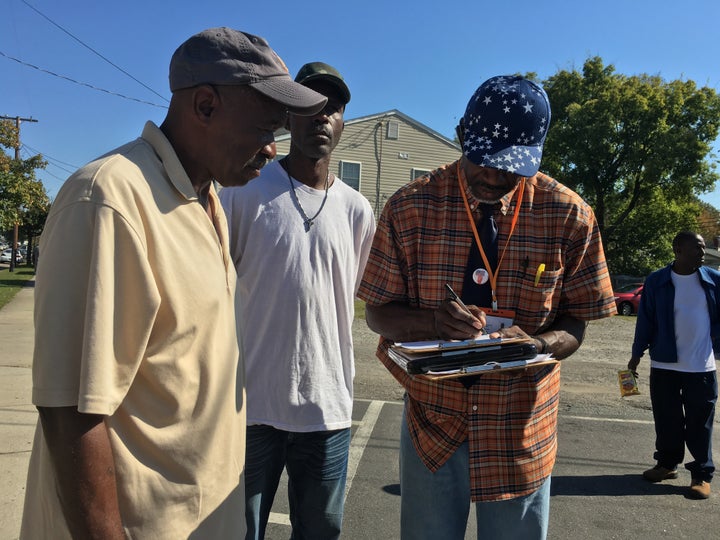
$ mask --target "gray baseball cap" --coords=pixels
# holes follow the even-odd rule
[[[204,84],[221,85],[248,85],[268,97],[286,106],[290,112],[300,115],[313,115],[323,108],[327,101],[326,97],[292,80],[285,64],[264,38],[225,27],[206,29],[191,37],[178,48],[173,55],[170,63],[169,78],[171,92]]]

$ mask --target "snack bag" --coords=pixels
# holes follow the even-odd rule
[[[618,370],[618,379],[620,388],[621,396],[623,397],[631,395],[636,395],[640,394],[637,383],[637,381],[634,375],[631,370]]]

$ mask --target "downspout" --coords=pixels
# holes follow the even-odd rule
[[[383,122],[379,121],[375,127],[375,135],[374,139],[375,145],[375,154],[377,167],[376,186],[376,193],[375,212],[376,218],[380,213],[380,189],[381,177],[382,155],[382,130]],[[378,133],[380,134],[379,141],[378,140]]]

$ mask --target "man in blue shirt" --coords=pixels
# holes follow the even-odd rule
[[[707,499],[710,494],[710,484],[715,468],[713,463],[711,443],[715,408],[718,392],[713,340],[720,337],[720,322],[718,312],[718,296],[720,292],[720,272],[704,266],[705,243],[700,235],[687,230],[677,234],[673,241],[674,262],[664,268],[650,274],[645,282],[637,318],[634,342],[628,368],[635,372],[645,350],[649,348],[651,360],[650,391],[656,434],[655,466],[642,474],[650,483],[678,477],[677,465],[682,462],[686,445],[694,460],[684,465],[691,473],[692,480],[687,497],[695,499]]]

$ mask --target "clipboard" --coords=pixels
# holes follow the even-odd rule
[[[396,343],[387,350],[391,359],[410,375],[433,375],[449,375],[454,376],[474,374],[499,369],[519,369],[538,362],[538,354],[535,345],[527,338],[493,339],[470,340],[463,342],[426,342]],[[475,341],[483,342],[477,345]]]
[[[410,342],[396,342],[392,347],[396,349],[404,351],[410,354],[426,353],[459,349],[474,349],[514,343],[530,343],[526,338],[490,338],[487,334],[477,338],[465,340],[434,340]]]
[[[430,372],[424,375],[418,375],[416,376],[435,381],[437,380],[454,379],[470,376],[491,373],[505,372],[545,366],[559,364],[559,361],[548,354],[539,355],[533,359],[510,362],[502,364],[486,365],[462,370],[442,372]]]

